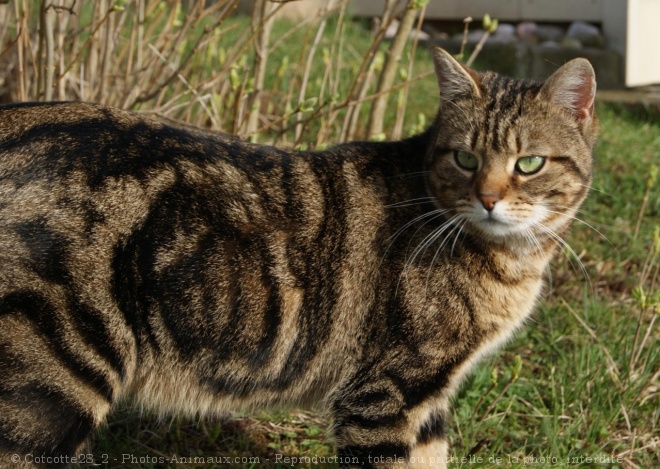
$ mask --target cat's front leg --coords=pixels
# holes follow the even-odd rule
[[[448,450],[448,443],[445,437],[434,439],[430,441],[417,443],[413,448],[410,454],[408,468],[413,469],[431,468],[438,469],[447,469],[449,459]]]
[[[446,419],[447,411],[436,409],[430,412],[427,411],[428,416],[420,420],[415,443],[410,453],[408,467],[412,469],[430,468],[439,469],[444,469],[448,467],[448,443],[445,431],[446,425]]]
[[[383,469],[420,469],[424,468],[443,469],[448,468],[448,443],[444,433],[427,434],[427,438],[420,439],[420,433],[425,433],[425,428],[421,428],[416,431],[403,430],[398,425],[393,428],[388,426],[370,429],[347,428],[338,424],[336,431],[339,447],[340,467],[345,468],[365,467]],[[411,435],[414,441],[410,442]]]
[[[360,467],[384,469],[431,468],[447,468],[448,446],[445,433],[445,412],[438,409],[437,403],[424,402],[411,405],[410,399],[401,392],[401,382],[394,382],[390,377],[379,380],[366,380],[360,384],[355,382],[348,389],[344,389],[335,401],[333,409],[335,423],[334,427],[341,468],[355,468]]]

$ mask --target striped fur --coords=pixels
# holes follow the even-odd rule
[[[434,57],[440,88],[440,110],[434,124],[425,133],[400,142],[343,144],[320,153],[304,153],[248,144],[228,136],[166,124],[123,111],[83,103],[23,104],[0,108],[0,377],[0,467],[14,454],[73,455],[119,401],[126,398],[164,413],[213,414],[261,406],[324,403],[332,414],[339,455],[357,460],[363,467],[445,467],[448,405],[453,391],[474,362],[506,340],[530,313],[542,287],[542,275],[556,248],[554,236],[563,234],[587,192],[591,177],[591,153],[597,126],[589,98],[595,90],[592,68],[582,59],[567,64],[545,85],[472,72],[438,49]],[[543,168],[533,176],[516,173],[516,159],[529,154],[547,157]],[[473,153],[480,167],[470,172],[456,163],[455,150]],[[376,457],[399,457],[399,464],[375,464]],[[486,194],[496,208],[486,213]]]

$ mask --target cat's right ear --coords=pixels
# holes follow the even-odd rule
[[[463,66],[458,62],[447,52],[440,48],[435,48],[433,54],[434,67],[440,89],[440,95],[443,100],[453,101],[457,98],[462,97],[480,97],[481,95],[479,88],[472,75],[471,70]]]
[[[595,72],[591,64],[585,58],[577,58],[568,62],[558,69],[544,84],[539,95],[567,111],[580,123],[587,123],[591,121],[594,115],[594,107],[596,88]]]

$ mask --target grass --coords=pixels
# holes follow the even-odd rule
[[[478,366],[457,395],[449,430],[454,467],[545,467],[588,466],[592,457],[603,467],[641,468],[657,466],[660,455],[660,338],[656,319],[660,311],[660,181],[652,181],[653,166],[660,164],[660,114],[640,112],[622,106],[600,105],[601,135],[595,151],[596,168],[593,189],[568,240],[580,259],[560,255],[552,267],[552,284],[529,324],[498,354]],[[248,18],[229,17],[219,25],[203,14],[185,30],[185,40],[175,45],[175,33],[187,27],[181,13],[174,17],[165,9],[153,8],[145,29],[152,49],[121,29],[118,34],[117,60],[110,62],[104,102],[117,105],[127,101],[126,90],[152,83],[180,67],[178,75],[153,98],[128,107],[230,132],[239,132],[241,107],[250,90],[253,62]],[[106,427],[97,435],[90,450],[98,462],[107,461],[113,467],[170,468],[161,458],[179,457],[178,467],[291,467],[292,461],[277,460],[278,456],[324,458],[334,454],[328,435],[328,417],[317,412],[296,410],[195,421],[183,419],[163,420],[125,408],[115,411]],[[282,21],[274,24],[263,95],[260,105],[262,130],[255,136],[261,142],[320,148],[343,139],[347,106],[346,96],[360,78],[360,64],[375,41],[366,24],[330,15],[309,69],[305,66],[319,22],[299,27]],[[392,93],[384,127],[391,130],[404,114],[403,135],[411,134],[432,120],[438,93],[434,76],[427,76],[409,85],[405,107],[401,87]],[[105,45],[88,31],[104,13],[82,9],[77,19],[80,37],[62,42],[88,48],[74,60],[68,59],[72,72],[63,78],[66,100],[94,96],[92,85],[85,95],[77,77],[87,77],[88,83],[104,81],[91,75],[89,49]],[[414,54],[411,68],[406,58],[400,66],[397,87],[406,75],[414,77],[432,70],[429,51],[421,46]],[[37,79],[28,75],[35,67],[25,62],[23,82],[29,99],[42,99]],[[366,103],[360,111],[354,136],[363,138],[368,109]],[[307,70],[311,72],[301,111],[296,93]],[[180,460],[185,457],[240,458],[199,463]],[[299,110],[306,125],[298,138],[293,131]],[[0,29],[10,45],[19,28]],[[99,26],[99,37],[114,28],[120,21]],[[25,46],[24,61],[42,53]],[[153,53],[154,48],[170,59],[164,66]],[[128,11],[124,25],[135,25],[137,16]],[[147,67],[136,68],[138,48]],[[366,97],[374,91],[375,81],[368,83]],[[194,50],[190,62],[183,59]],[[204,42],[194,42],[206,33]],[[5,85],[15,83],[5,76]],[[259,458],[261,463],[241,458]]]

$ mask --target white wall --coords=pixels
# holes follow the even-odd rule
[[[625,69],[625,81],[627,86],[636,86],[660,83],[660,0],[628,0],[627,5],[626,40]]]

